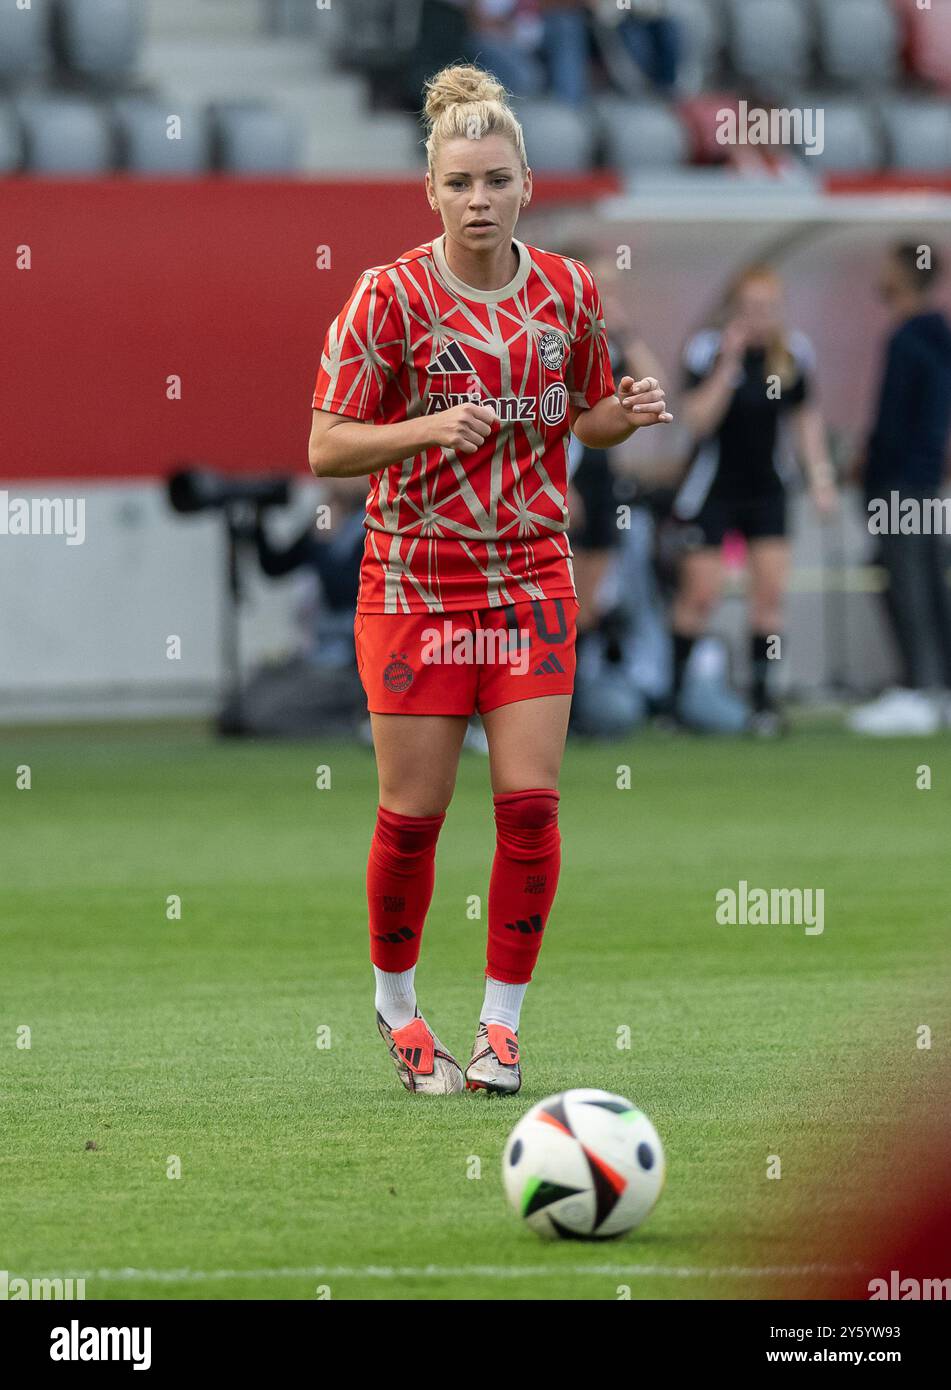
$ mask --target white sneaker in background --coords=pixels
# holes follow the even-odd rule
[[[942,713],[938,700],[925,692],[898,688],[886,692],[876,700],[856,708],[847,717],[847,726],[854,732],[867,735],[889,736],[934,734],[941,727]]]
[[[465,749],[487,756],[489,751],[487,737],[481,722],[474,719],[468,725],[463,743]]]

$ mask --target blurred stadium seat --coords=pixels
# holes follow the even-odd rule
[[[799,93],[790,103],[805,109],[818,109],[824,113],[824,147],[821,152],[807,157],[807,163],[824,172],[837,172],[848,171],[865,173],[876,172],[885,166],[885,146],[882,133],[872,108],[863,100],[847,97],[828,98],[823,93]]]
[[[810,73],[811,53],[809,18],[806,9],[800,0],[729,0],[730,50],[733,65],[739,75],[765,89],[807,79]]]
[[[596,102],[608,164],[623,172],[645,168],[674,167],[687,161],[691,144],[688,132],[674,108],[659,100],[627,100],[606,94]]]
[[[591,168],[596,139],[595,127],[588,113],[578,111],[552,100],[523,100],[514,104],[523,127],[526,145],[532,149],[532,166],[538,170],[569,172],[582,172]]]
[[[282,173],[293,171],[298,167],[298,133],[293,122],[282,113],[263,105],[247,104],[217,104],[210,109],[213,119],[218,166],[224,171],[239,174]]]
[[[862,85],[892,83],[898,71],[900,40],[898,22],[889,0],[818,0],[817,11],[818,27],[817,36],[819,53],[824,73],[834,81]]]
[[[697,93],[718,79],[721,70],[725,19],[721,0],[671,0],[670,13],[679,23],[683,50],[681,88],[684,92]]]
[[[945,100],[897,96],[884,100],[880,107],[880,118],[888,143],[888,164],[896,170],[927,171],[946,171],[951,168],[951,109]]]
[[[45,175],[75,174],[98,175],[108,172],[114,164],[114,148],[109,119],[99,104],[85,97],[56,94],[48,96],[33,95],[16,98],[14,103],[19,114],[24,134],[26,172]]]
[[[13,108],[6,103],[0,105],[0,175],[19,172],[23,157],[22,137],[20,123]]]
[[[123,81],[132,73],[141,55],[145,34],[146,12],[139,0],[56,0],[53,12],[52,39],[54,51],[59,62],[72,73],[92,83],[114,83]]]
[[[50,66],[51,58],[49,43],[51,19],[51,0],[34,0],[29,10],[20,10],[11,4],[0,5],[0,85],[41,74]]]
[[[212,166],[212,132],[207,114],[200,108],[184,108],[178,103],[174,112],[170,112],[167,105],[145,97],[122,97],[115,100],[112,107],[116,125],[120,163],[128,172],[151,175],[164,174],[182,176],[206,173]],[[179,138],[169,138],[168,123],[170,115],[178,117],[181,123]]]

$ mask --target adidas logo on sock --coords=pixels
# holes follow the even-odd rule
[[[545,674],[564,673],[564,669],[554,652],[549,652],[548,655],[534,671],[535,675]]]
[[[374,933],[374,939],[393,944],[399,944],[415,937],[416,933],[407,926],[403,926],[396,931],[385,933]]]
[[[532,914],[528,920],[522,919],[518,919],[514,922],[505,923],[505,928],[509,930],[517,931],[523,934],[529,934],[541,932],[543,928],[542,918],[540,914]]]

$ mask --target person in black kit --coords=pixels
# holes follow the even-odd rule
[[[945,474],[951,418],[951,325],[933,302],[934,286],[942,271],[938,258],[926,245],[898,244],[887,253],[879,273],[878,290],[895,324],[887,345],[876,422],[856,471],[862,475],[871,531],[880,536],[879,557],[889,576],[886,607],[904,669],[901,685],[851,714],[849,724],[856,732],[872,734],[915,734],[935,732],[944,721],[951,723],[951,598],[945,574],[948,563],[946,514],[943,527],[927,522],[924,504],[939,499]],[[916,512],[922,524],[912,526]],[[905,533],[894,524],[896,516]]]
[[[686,547],[672,611],[674,673],[670,707],[676,718],[685,670],[695,640],[705,632],[722,590],[721,546],[727,532],[738,531],[747,541],[752,670],[750,730],[764,734],[778,733],[785,726],[770,692],[769,674],[776,638],[781,637],[789,560],[786,517],[787,470],[783,460],[781,426],[788,418],[808,477],[812,497],[821,516],[833,513],[837,498],[822,417],[814,401],[814,355],[808,339],[800,332],[787,332],[783,318],[783,281],[767,264],[747,267],[730,288],[724,304],[724,327],[698,332],[688,343],[684,353],[685,387],[682,412],[695,441],[694,455],[673,504],[673,516],[686,527]]]

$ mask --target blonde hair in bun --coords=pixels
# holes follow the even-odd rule
[[[434,180],[436,159],[443,142],[457,138],[479,139],[496,133],[508,139],[517,152],[524,175],[528,165],[523,132],[520,124],[509,105],[506,89],[492,74],[474,65],[452,65],[443,69],[426,81],[424,114],[429,130],[425,145],[430,176]]]

